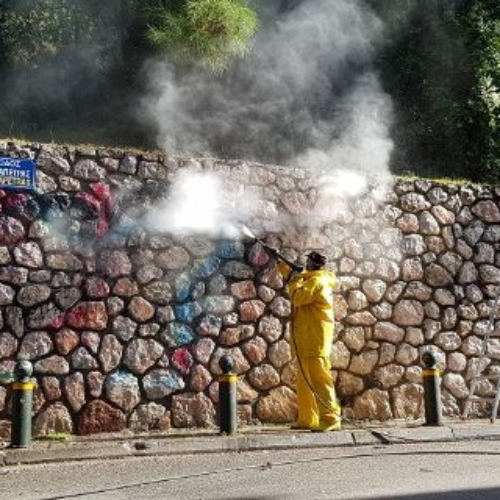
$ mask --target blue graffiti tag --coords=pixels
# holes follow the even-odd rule
[[[163,333],[162,335],[163,339],[166,343],[172,347],[175,347],[187,344],[193,341],[195,335],[191,327],[185,324],[179,323],[171,323]]]
[[[177,320],[187,323],[191,323],[195,317],[202,313],[202,308],[198,303],[194,302],[190,302],[185,304],[174,306],[175,316]]]

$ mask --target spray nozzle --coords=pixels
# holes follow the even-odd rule
[[[270,246],[256,236],[254,234],[249,228],[244,225],[241,225],[241,230],[244,235],[249,238],[258,243],[274,258],[282,261],[288,265],[294,272],[301,272],[303,269],[303,267],[299,266],[290,260],[285,257],[275,248]]]
[[[254,240],[258,241],[258,239],[251,231],[247,226],[243,225],[241,225],[241,232],[247,237]]]

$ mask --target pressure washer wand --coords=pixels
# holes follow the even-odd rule
[[[269,254],[285,263],[295,272],[303,272],[303,267],[298,265],[285,257],[277,251],[278,250],[270,246],[253,234],[246,226],[242,225],[241,229],[245,236],[258,243],[269,252]]]

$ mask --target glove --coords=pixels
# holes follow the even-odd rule
[[[286,279],[291,275],[292,269],[285,262],[281,261],[279,261],[276,266],[279,273]]]
[[[291,282],[294,281],[295,281],[295,279],[299,277],[303,270],[303,267],[299,266],[294,266],[291,271],[288,277],[287,276],[287,281]]]

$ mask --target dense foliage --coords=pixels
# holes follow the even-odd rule
[[[127,143],[143,147],[154,146],[146,126],[135,119],[127,103],[135,103],[144,91],[143,66],[150,58],[167,56],[184,71],[190,65],[198,65],[201,71],[222,72],[251,50],[253,37],[258,27],[257,12],[273,11],[278,21],[299,5],[301,0],[276,0],[269,2],[228,0],[3,0],[0,7],[0,135],[20,135],[40,139]],[[384,40],[377,48],[376,68],[380,71],[385,91],[392,97],[395,109],[393,170],[397,173],[409,171],[430,176],[468,177],[474,180],[500,180],[500,2],[496,0],[359,0],[378,14],[385,24]]]
[[[160,5],[149,9],[152,24],[147,31],[147,37],[150,42],[161,51],[171,53],[181,64],[198,61],[214,70],[223,70],[235,56],[244,56],[249,47],[248,42],[255,33],[257,26],[255,14],[250,8],[233,0],[187,0],[185,6],[178,12],[173,12]]]
[[[68,140],[101,142],[120,141],[145,147],[154,146],[145,127],[134,121],[133,111],[125,103],[137,101],[143,91],[142,70],[145,62],[150,58],[167,54],[188,63],[201,65],[220,72],[235,59],[244,55],[257,28],[257,16],[243,0],[5,0],[0,5],[0,133],[10,135],[41,136],[42,140],[59,139],[63,133]]]
[[[471,178],[475,180],[494,181],[500,178],[500,3],[495,0],[384,0],[378,8],[387,25],[386,44],[380,53],[380,63],[386,88],[396,104],[396,122],[393,135],[396,142],[396,153],[394,159],[394,170],[401,172],[412,170],[421,174]]]

